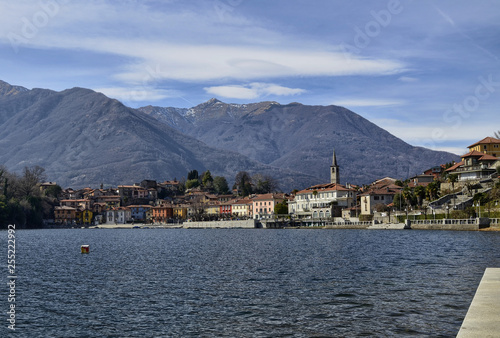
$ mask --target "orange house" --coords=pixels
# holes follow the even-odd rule
[[[173,219],[173,207],[169,205],[161,205],[163,206],[158,206],[151,208],[151,216],[153,221],[156,222],[163,222],[169,219]]]

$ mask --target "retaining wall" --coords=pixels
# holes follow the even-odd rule
[[[204,228],[202,229],[211,228],[256,228],[256,220],[250,219],[249,220],[221,221],[194,222],[187,222],[183,223],[183,228]]]

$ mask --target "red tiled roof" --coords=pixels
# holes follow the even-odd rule
[[[481,144],[500,144],[500,140],[492,137],[487,137],[469,146],[468,148],[474,147]]]
[[[252,199],[255,201],[256,200],[263,200],[280,199],[284,199],[284,194],[276,194],[271,193],[267,194],[264,194],[258,195]]]
[[[464,161],[460,161],[462,162],[459,162],[449,168],[445,170],[447,172],[456,170],[457,168],[464,165]]]
[[[325,184],[322,184],[309,187],[296,193],[297,196],[299,194],[310,193],[314,191],[322,192],[327,191],[355,191],[354,189],[348,188],[342,185],[333,183],[329,183]]]
[[[463,155],[462,154],[462,159],[469,157],[478,157],[479,161],[492,160],[494,161],[499,159],[498,158],[491,155],[486,154],[475,150]]]

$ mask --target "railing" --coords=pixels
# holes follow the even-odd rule
[[[431,219],[427,220],[410,220],[411,224],[420,225],[434,225],[449,224],[453,225],[468,224],[477,224],[477,220],[475,219],[440,219],[432,220],[434,219]]]

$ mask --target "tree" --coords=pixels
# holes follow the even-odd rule
[[[415,195],[417,199],[417,203],[419,207],[421,207],[423,203],[423,199],[425,198],[426,192],[425,188],[422,186],[419,185],[414,188],[414,195]]]
[[[39,196],[40,194],[39,184],[46,179],[45,173],[45,169],[39,166],[33,167],[25,167],[23,171],[23,175],[17,183],[17,196],[20,198],[26,198],[32,196]]]
[[[412,203],[414,195],[412,190],[407,186],[403,189],[402,194],[403,198],[404,198],[407,205],[410,206],[414,203]]]
[[[203,174],[202,179],[202,185],[206,188],[211,189],[213,186],[213,182],[214,180],[209,170],[208,170]]]
[[[396,193],[394,196],[393,202],[396,209],[401,210],[403,210],[406,206],[406,202],[403,197],[401,193]]]
[[[438,195],[439,187],[439,183],[436,181],[429,183],[426,188],[426,191],[429,197],[429,200],[432,201],[436,199],[437,199]]]
[[[262,194],[274,192],[278,189],[278,185],[276,181],[274,178],[268,175],[259,174],[255,174],[251,179],[254,184],[254,192],[258,194]]]
[[[187,181],[195,179],[197,180],[199,179],[199,175],[197,170],[192,170],[188,173],[187,177]]]
[[[247,196],[251,194],[252,192],[252,180],[248,172],[244,171],[239,171],[235,178],[235,187],[238,191],[238,195],[243,196]]]
[[[454,192],[454,185],[458,180],[458,174],[449,174],[447,179],[452,185],[452,192]]]
[[[282,202],[275,204],[274,213],[277,215],[283,215],[288,214],[288,206],[286,200],[283,200]]]
[[[226,178],[222,176],[217,176],[214,178],[213,185],[214,189],[217,194],[227,194],[229,191],[229,187]]]
[[[185,185],[186,189],[190,189],[195,188],[200,186],[200,183],[198,179],[190,179],[192,180],[188,180]]]

